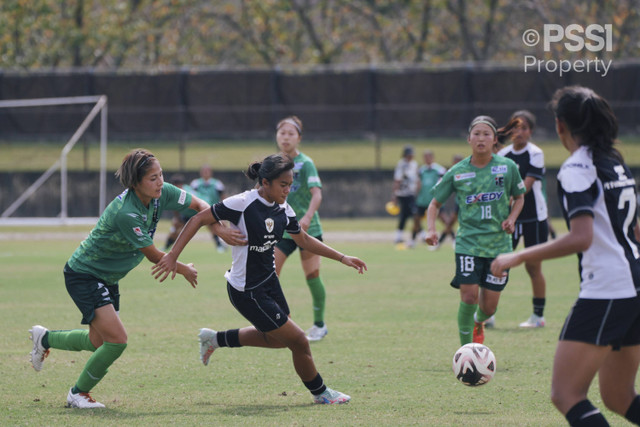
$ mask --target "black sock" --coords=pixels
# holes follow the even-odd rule
[[[439,239],[439,243],[442,243],[446,237],[447,234],[443,232],[442,234],[441,232]]]
[[[535,298],[535,297],[532,299],[533,303],[533,312],[538,316],[543,317],[544,309],[545,308],[546,298]]]
[[[630,406],[625,414],[625,418],[637,425],[640,425],[640,396],[636,395]]]
[[[239,329],[231,329],[233,330],[221,331],[217,332],[216,336],[219,347],[241,347],[239,340]]]
[[[327,388],[324,384],[323,380],[319,373],[318,373],[316,377],[312,380],[308,382],[303,382],[304,384],[309,390],[313,395],[319,395],[323,393],[326,389]]]
[[[607,421],[597,408],[593,406],[589,400],[586,399],[574,405],[567,413],[565,417],[571,426],[578,427],[592,427],[609,426]]]

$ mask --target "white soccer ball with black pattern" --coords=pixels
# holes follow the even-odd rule
[[[452,367],[457,379],[467,386],[477,386],[485,384],[492,379],[496,371],[496,361],[495,356],[491,350],[485,345],[476,343],[470,343],[462,346],[454,354]]]

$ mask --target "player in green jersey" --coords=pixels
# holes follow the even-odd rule
[[[449,169],[442,179],[434,188],[434,196],[427,211],[427,244],[438,245],[438,235],[436,229],[436,219],[440,208],[451,194],[455,192],[459,211],[458,219],[459,223],[455,246],[456,274],[450,285],[459,290],[461,299],[458,311],[458,325],[461,345],[474,341],[482,343],[484,339],[484,322],[496,312],[500,294],[506,285],[509,276],[495,277],[489,272],[491,261],[500,253],[512,251],[509,233],[513,233],[516,219],[523,207],[525,188],[515,163],[511,160],[493,154],[492,149],[499,136],[495,121],[490,116],[478,116],[470,123],[468,141],[473,153]],[[509,131],[501,128],[501,132]]]
[[[68,391],[67,406],[81,408],[104,408],[103,404],[95,401],[89,393],[106,374],[108,369],[120,356],[127,345],[127,333],[119,316],[119,281],[145,258],[155,264],[165,254],[154,246],[153,239],[159,218],[164,210],[201,211],[209,208],[205,202],[164,181],[160,164],[153,154],[146,150],[136,149],[126,155],[116,175],[126,190],[110,203],[89,235],[74,252],[64,268],[65,283],[68,292],[82,314],[82,324],[88,324],[90,329],[60,330],[49,330],[37,324],[30,330],[33,343],[31,358],[34,369],[40,371],[50,348],[72,351],[84,350],[93,352],[74,386]],[[177,270],[194,288],[197,284],[197,271],[192,264],[179,263]],[[230,244],[242,244],[242,240],[232,238],[243,234],[218,225],[218,230]]]
[[[206,164],[201,167],[199,177],[191,181],[190,186],[196,196],[200,198],[210,205],[214,205],[225,198],[225,186],[221,181],[213,177],[212,167]],[[222,253],[226,250],[226,246],[224,244],[215,233],[211,227],[208,227],[218,251]]]
[[[446,173],[446,168],[435,162],[434,152],[428,149],[423,152],[424,164],[418,169],[418,194],[416,200],[416,212],[414,215],[414,225],[412,233],[412,241],[416,241],[417,235],[422,242],[426,237],[426,233],[423,229],[422,224],[422,220],[433,197],[432,189],[437,182]],[[439,216],[442,222],[446,224],[448,219],[441,211]],[[431,249],[436,249],[438,246],[432,246]]]
[[[303,127],[302,122],[297,116],[291,116],[281,120],[276,127],[276,138],[279,149],[290,157],[294,162],[294,181],[286,201],[295,211],[302,229],[322,242],[322,228],[317,211],[322,201],[322,184],[315,166],[311,158],[299,151]],[[320,274],[320,256],[300,248],[300,257],[302,266],[312,297],[314,324],[306,332],[307,338],[311,341],[320,341],[328,332],[324,319],[326,296],[326,290]],[[287,258],[298,247],[289,234],[285,233],[282,240],[277,244],[275,251],[276,272],[279,277],[283,266]]]

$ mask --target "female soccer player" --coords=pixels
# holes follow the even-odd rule
[[[39,325],[33,326],[30,331],[33,344],[31,361],[35,370],[40,371],[51,348],[73,351],[87,350],[93,352],[76,383],[69,391],[67,401],[68,407],[87,408],[104,408],[103,404],[96,401],[88,394],[105,375],[108,369],[120,356],[127,345],[127,333],[119,317],[119,281],[145,257],[155,264],[164,254],[153,245],[153,238],[159,218],[165,209],[184,211],[188,209],[207,210],[208,204],[164,181],[159,161],[148,150],[136,149],[126,155],[116,175],[126,190],[114,199],[103,212],[96,226],[71,256],[64,268],[65,283],[68,292],[82,314],[82,324],[88,324],[90,329],[62,330],[49,330]],[[197,284],[197,271],[192,264],[178,263],[177,270],[194,288]],[[243,239],[233,239],[232,236],[242,236],[239,232],[223,227],[217,229],[233,244],[241,243]]]
[[[315,166],[311,158],[299,151],[303,128],[302,122],[297,116],[290,116],[280,121],[276,127],[276,138],[279,149],[294,160],[293,181],[290,192],[287,197],[287,202],[300,218],[299,223],[302,229],[315,238],[322,241],[322,229],[317,210],[322,202],[322,184]],[[305,332],[309,341],[319,341],[327,335],[328,331],[324,318],[326,297],[325,287],[320,274],[320,256],[300,248],[300,257],[302,266],[312,298],[314,324]],[[293,253],[298,246],[291,236],[286,232],[276,246],[275,253],[276,274],[280,277],[283,266],[289,255]]]
[[[521,110],[513,113],[511,120],[519,119],[518,125],[514,127],[510,135],[512,144],[499,151],[497,154],[511,159],[517,164],[526,188],[524,206],[516,222],[515,230],[512,236],[513,250],[517,247],[521,238],[524,238],[524,246],[527,247],[546,242],[549,234],[548,224],[547,205],[543,187],[543,183],[545,171],[543,151],[536,145],[530,141],[532,132],[536,122],[535,117],[532,113],[526,110]],[[531,280],[533,295],[533,312],[530,317],[518,326],[525,328],[539,328],[545,326],[544,311],[546,300],[546,282],[540,262],[526,262],[525,267]]]
[[[246,172],[249,179],[258,179],[258,188],[230,197],[195,215],[186,225],[171,250],[152,269],[153,275],[162,282],[170,272],[175,276],[178,256],[201,226],[227,220],[247,237],[248,245],[232,247],[232,267],[225,274],[230,302],[253,326],[217,332],[203,327],[199,332],[201,362],[206,366],[212,353],[219,347],[234,347],[249,346],[271,348],[289,348],[292,353],[295,371],[312,394],[315,403],[326,404],[345,403],[351,400],[349,396],[326,387],[322,378],[316,369],[310,349],[310,344],[303,331],[289,316],[289,308],[274,267],[274,248],[286,230],[298,246],[316,254],[333,259],[362,273],[366,268],[366,264],[358,258],[345,255],[329,247],[305,232],[299,224],[292,208],[285,202],[294,182],[293,173],[294,163],[286,154],[280,153],[266,157],[263,161],[251,164]]]
[[[572,426],[609,426],[602,413],[588,401],[587,394],[592,380],[598,373],[601,396],[605,406],[640,426],[640,399],[635,390],[635,381],[640,361],[640,248],[634,233],[636,222],[636,202],[635,179],[614,146],[618,128],[617,120],[607,101],[586,87],[571,86],[557,90],[550,104],[556,118],[556,131],[563,145],[571,154],[558,173],[560,203],[570,232],[554,240],[513,253],[497,256],[490,269],[495,276],[501,277],[507,269],[528,262],[538,262],[575,253],[579,254],[580,289],[579,296],[566,319],[560,335],[554,360],[551,397],[554,404]]]
[[[490,273],[489,268],[494,257],[501,253],[511,251],[511,239],[508,233],[514,232],[515,221],[522,209],[525,189],[516,164],[511,160],[494,154],[492,150],[498,139],[498,130],[495,122],[490,116],[478,116],[470,123],[468,141],[473,153],[449,169],[442,179],[434,188],[434,196],[427,211],[427,243],[434,246],[438,244],[438,235],[436,229],[436,219],[443,202],[455,191],[459,210],[459,225],[455,245],[456,274],[450,286],[459,289],[461,300],[458,311],[459,342],[463,345],[472,341],[480,343],[484,342],[484,324],[496,311],[501,291],[506,287],[508,276],[496,277]],[[510,207],[510,198],[514,201]]]

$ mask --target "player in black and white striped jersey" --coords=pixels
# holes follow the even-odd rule
[[[537,145],[530,141],[532,132],[536,122],[535,117],[532,113],[526,110],[519,110],[512,115],[511,120],[517,120],[517,124],[510,132],[511,144],[499,151],[498,155],[504,156],[513,160],[517,165],[527,191],[523,208],[516,222],[515,230],[511,237],[514,251],[522,237],[525,248],[538,244],[547,242],[549,233],[547,204],[543,189],[543,181],[545,172],[544,153]],[[544,311],[546,300],[546,282],[540,262],[529,262],[524,265],[531,280],[533,295],[532,303],[533,307],[533,312],[530,317],[518,326],[526,328],[539,328],[545,326]]]
[[[315,403],[325,404],[344,403],[350,401],[350,396],[328,388],[317,370],[313,360],[309,342],[304,332],[290,317],[290,311],[275,270],[274,249],[286,230],[298,246],[321,256],[333,259],[362,273],[366,270],[366,264],[358,258],[342,254],[306,233],[300,226],[293,210],[286,201],[292,184],[294,163],[285,153],[270,155],[261,162],[253,163],[246,172],[250,179],[258,179],[258,188],[227,198],[189,220],[168,254],[153,267],[152,272],[162,282],[171,272],[174,277],[178,256],[200,227],[226,220],[246,236],[247,245],[232,247],[232,267],[225,274],[230,302],[253,326],[223,331],[202,328],[199,335],[201,360],[206,366],[212,354],[218,347],[237,347],[248,346],[268,348],[289,348],[292,353],[295,370],[312,395]]]
[[[618,130],[617,120],[607,101],[588,88],[571,86],[557,90],[550,105],[556,117],[556,130],[564,146],[571,154],[563,164],[558,175],[558,191],[565,218],[569,225],[569,233],[555,240],[514,253],[500,255],[492,264],[492,273],[497,276],[509,268],[527,262],[555,258],[575,253],[579,254],[580,290],[579,297],[567,317],[560,335],[554,360],[551,397],[554,404],[572,426],[609,426],[603,415],[588,401],[587,392],[597,372],[599,378],[600,394],[605,406],[640,426],[640,398],[635,389],[635,381],[640,361],[640,250],[635,231],[637,225],[635,180],[614,145]]]

